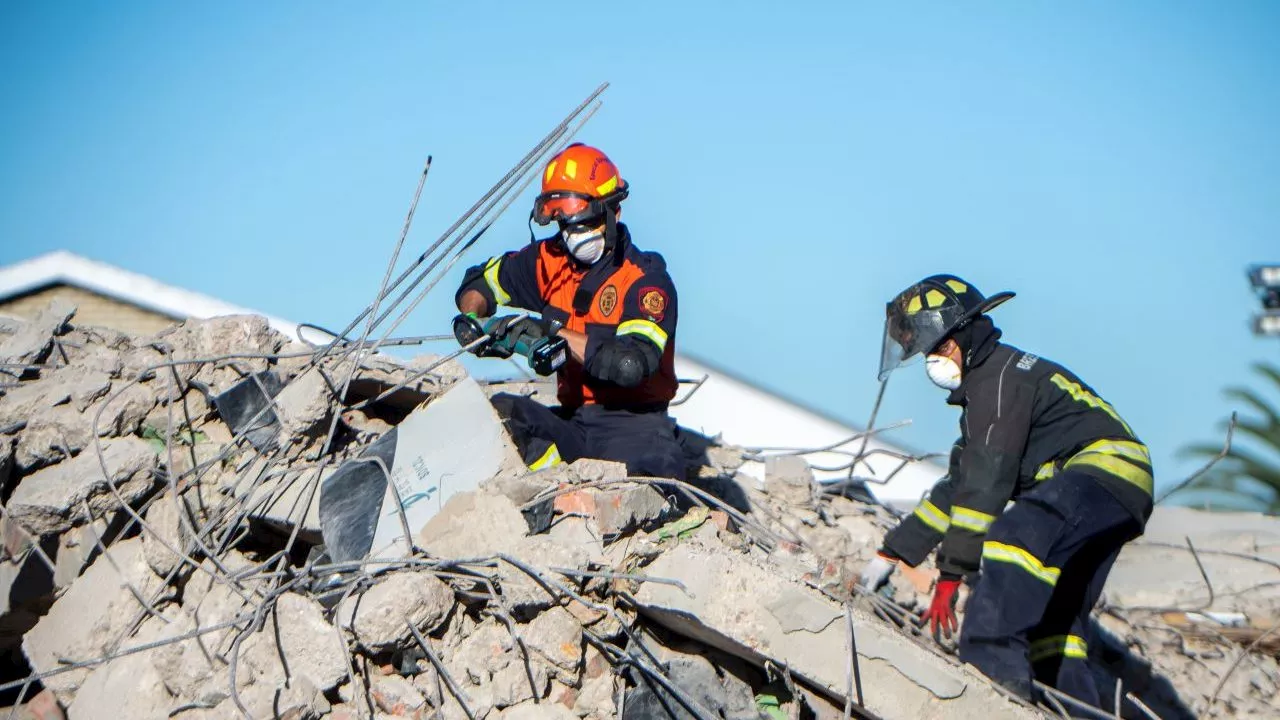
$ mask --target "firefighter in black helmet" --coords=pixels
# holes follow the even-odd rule
[[[914,357],[924,355],[929,379],[949,392],[947,403],[961,407],[961,435],[951,454],[950,471],[912,513],[886,535],[878,556],[863,570],[862,585],[874,589],[885,581],[898,561],[914,567],[936,548],[940,575],[926,620],[934,633],[950,635],[957,625],[954,609],[956,591],[963,579],[973,585],[958,643],[960,658],[1028,700],[1036,678],[1096,707],[1100,699],[1087,665],[1087,620],[1121,546],[1141,534],[1152,509],[1153,479],[1149,452],[1112,406],[1064,366],[998,341],[1001,335],[986,313],[1014,295],[1008,292],[985,297],[969,282],[951,275],[934,275],[910,286],[888,303],[880,378]]]

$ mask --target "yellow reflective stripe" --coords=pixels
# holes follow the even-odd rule
[[[641,319],[636,319],[623,322],[617,328],[616,335],[636,334],[650,339],[658,348],[660,352],[665,351],[668,335],[660,326],[653,322]]]
[[[1150,465],[1151,461],[1149,452],[1145,445],[1137,442],[1120,440],[1099,440],[1083,448],[1082,453],[1088,453],[1092,452],[1116,455],[1132,460]]]
[[[618,184],[619,180],[617,175],[615,175],[596,187],[597,195],[606,195],[614,191]]]
[[[1049,461],[1042,464],[1038,469],[1034,477],[1035,481],[1042,481],[1050,479],[1056,474],[1057,468],[1054,461]]]
[[[566,159],[563,174],[570,179],[576,179],[577,162],[572,159]]]
[[[1071,467],[1083,465],[1097,468],[1134,485],[1149,495],[1153,494],[1153,478],[1150,472],[1131,463],[1121,457],[1096,453],[1079,453],[1066,463],[1066,467]]]
[[[501,265],[502,259],[500,256],[489,259],[484,272],[484,277],[487,284],[494,296],[496,303],[500,305],[507,305],[510,301],[510,296],[502,287],[499,281],[499,272]]]
[[[1078,659],[1087,659],[1087,643],[1082,637],[1074,635],[1059,635],[1033,641],[1030,645],[1030,661],[1034,663],[1054,657],[1061,656]]]
[[[971,509],[953,505],[950,518],[951,524],[958,527],[981,533],[987,532],[996,516]]]
[[[539,459],[529,465],[529,469],[535,471],[541,470],[559,464],[561,460],[557,445],[553,443]]]
[[[1020,548],[995,541],[987,541],[983,543],[982,559],[1017,565],[1035,577],[1051,586],[1055,586],[1060,574],[1060,568],[1048,567],[1028,552]]]
[[[915,509],[913,514],[928,526],[936,531],[940,533],[946,533],[949,527],[950,523],[949,517],[936,506],[926,499],[922,501]]]
[[[1132,434],[1132,430],[1118,414],[1111,405],[1087,390],[1077,383],[1070,381],[1060,373],[1056,373],[1050,378],[1051,382],[1068,394],[1074,399],[1091,407],[1101,409],[1124,427],[1126,433]]]

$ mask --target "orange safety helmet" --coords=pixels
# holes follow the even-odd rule
[[[542,176],[542,191],[535,200],[533,220],[540,225],[546,225],[556,219],[563,225],[586,224],[602,219],[608,211],[615,210],[629,192],[629,186],[622,179],[615,164],[599,149],[580,143],[574,143],[551,159]]]

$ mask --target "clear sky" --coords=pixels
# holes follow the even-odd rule
[[[63,248],[279,316],[340,328],[375,295],[425,156],[436,158],[406,255],[416,255],[601,81],[612,82],[604,107],[580,137],[609,151],[634,189],[624,212],[638,245],[664,253],[681,295],[679,349],[852,423],[864,424],[874,398],[884,302],[907,284],[936,271],[960,274],[988,293],[1011,288],[1019,296],[995,313],[1008,341],[1070,366],[1117,407],[1154,451],[1158,483],[1175,481],[1197,464],[1175,456],[1184,443],[1219,438],[1224,385],[1250,381],[1250,362],[1280,359],[1280,341],[1252,338],[1248,322],[1257,305],[1243,274],[1248,262],[1280,261],[1280,6],[1269,2],[1009,2],[812,3],[222,2],[9,2],[0,4],[0,264]],[[956,415],[917,366],[893,376],[882,419],[914,419],[897,437],[909,446],[944,450],[957,433]],[[471,261],[524,243],[531,192],[478,244]],[[430,295],[405,332],[448,333],[452,288]]]

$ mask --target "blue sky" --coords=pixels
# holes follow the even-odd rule
[[[734,3],[732,10],[685,2],[599,4],[387,2],[375,3],[4,2],[0,11],[0,264],[61,247],[287,318],[341,327],[376,293],[425,156],[436,158],[406,255],[415,256],[599,82],[612,82],[604,107],[580,137],[609,151],[634,189],[624,212],[639,245],[664,252],[681,295],[680,349],[852,423],[864,423],[874,398],[884,302],[904,286],[935,271],[963,275],[986,292],[1013,289],[1019,296],[995,313],[1008,341],[1068,365],[1115,405],[1153,449],[1159,483],[1176,481],[1197,464],[1174,455],[1184,443],[1219,438],[1217,423],[1231,411],[1220,388],[1250,380],[1250,362],[1280,359],[1280,341],[1253,338],[1247,325],[1257,305],[1243,274],[1248,262],[1280,261],[1280,4],[1265,2]],[[910,446],[943,450],[957,433],[955,413],[917,367],[894,375],[881,418],[915,420],[898,438]],[[531,190],[477,246],[471,260],[523,244]],[[404,329],[411,334],[447,332],[451,291],[432,294]]]

